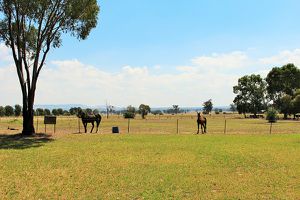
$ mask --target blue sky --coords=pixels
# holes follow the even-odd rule
[[[232,86],[237,83],[237,79],[246,74],[257,73],[263,76],[274,66],[280,66],[289,62],[300,63],[300,30],[299,15],[300,1],[292,0],[189,0],[185,1],[173,0],[106,0],[98,2],[101,7],[98,26],[91,33],[87,40],[79,41],[65,34],[63,44],[61,48],[52,50],[47,59],[47,66],[43,69],[37,92],[36,103],[45,104],[80,103],[84,104],[99,105],[103,104],[107,101],[117,106],[138,105],[145,102],[151,106],[168,106],[174,104],[178,104],[182,106],[201,106],[203,101],[212,98],[215,105],[229,105],[233,99]],[[20,102],[20,92],[17,86],[0,86],[0,92],[8,92],[0,104],[11,104]],[[5,58],[2,56],[2,64],[0,59],[0,79],[7,69],[14,73],[4,62]],[[2,46],[2,55],[8,54]],[[80,78],[81,85],[77,83]]]
[[[297,48],[300,41],[299,33],[300,27],[298,22],[300,1],[283,0],[279,1],[273,0],[248,1],[232,0],[190,0],[186,1],[172,0],[130,0],[122,1],[111,0],[107,1],[99,1],[101,8],[98,27],[93,31],[88,39],[79,43],[73,38],[66,38],[62,48],[55,50],[49,58],[54,59],[78,59],[86,63],[116,71],[124,65],[142,66],[147,65],[163,65],[168,66],[188,64],[190,59],[201,54],[209,54],[215,52],[230,52],[230,51],[255,49],[254,55],[269,55],[288,48]]]

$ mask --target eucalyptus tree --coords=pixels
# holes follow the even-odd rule
[[[34,112],[33,108],[38,78],[43,67],[48,53],[51,49],[60,47],[62,42],[62,35],[68,33],[73,36],[83,40],[87,38],[92,28],[96,27],[99,8],[96,0],[8,0],[0,0],[0,38],[11,50],[15,65],[22,93],[23,113],[23,129],[22,134],[27,135],[35,134],[33,119]]]
[[[203,103],[203,111],[208,114],[212,111],[213,107],[212,99],[210,99],[204,102]]]
[[[138,110],[142,117],[142,119],[145,119],[145,116],[152,111],[151,110],[151,109],[149,105],[142,104],[140,105]]]
[[[258,75],[253,74],[251,75],[247,75],[242,77],[238,79],[238,85],[234,86],[233,88],[233,92],[237,95],[233,101],[237,106],[239,113],[243,113],[250,112],[254,114],[256,117],[256,114],[260,111],[265,109],[266,107],[266,84],[264,80]]]
[[[278,108],[281,109],[280,99],[286,95],[293,96],[295,92],[299,87],[300,89],[300,69],[296,66],[294,64],[290,63],[281,67],[274,67],[268,74],[266,78],[266,82],[268,83],[267,88],[268,94]]]

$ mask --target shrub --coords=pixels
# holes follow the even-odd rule
[[[266,115],[266,119],[270,122],[276,122],[278,118],[278,112],[275,108],[271,107],[269,108],[268,109]]]
[[[160,110],[157,110],[150,112],[155,115],[163,115],[163,112]]]
[[[126,119],[131,118],[135,118],[135,113],[127,111],[123,113],[124,118]]]

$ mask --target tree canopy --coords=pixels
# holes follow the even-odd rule
[[[284,95],[288,95],[293,96],[296,89],[300,88],[300,71],[295,65],[290,63],[281,67],[274,67],[268,74],[266,78],[266,82],[268,83],[267,88],[268,93],[270,97],[274,102],[276,104],[278,100],[284,96]]]
[[[266,108],[266,84],[264,80],[258,75],[253,74],[249,76],[247,75],[242,77],[238,79],[238,85],[234,86],[233,88],[233,92],[238,95],[234,98],[234,102],[237,106],[237,110],[241,113],[251,112],[255,115],[262,110]]]
[[[203,103],[203,111],[208,114],[209,113],[212,111],[213,107],[212,99],[210,99],[206,101]]]
[[[96,27],[99,8],[96,0],[37,0],[33,1],[15,0],[0,0],[0,40],[4,41],[7,46],[12,49],[12,55],[15,62],[16,69],[22,91],[23,103],[23,134],[28,135],[35,133],[33,122],[33,108],[37,81],[42,68],[45,62],[47,55],[51,48],[58,48],[62,43],[62,35],[67,33],[79,39],[86,39],[92,28]]]
[[[150,106],[148,105],[142,104],[139,106],[139,110],[138,110],[142,117],[144,119],[147,114],[151,112]]]

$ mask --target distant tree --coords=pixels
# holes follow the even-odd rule
[[[273,107],[269,107],[267,110],[266,114],[266,118],[268,121],[273,123],[277,121],[278,117],[278,111]]]
[[[83,110],[79,107],[73,107],[69,109],[70,116],[71,115],[77,115],[79,111],[81,111]]]
[[[124,118],[135,118],[136,111],[135,107],[134,107],[130,105],[129,105],[126,110],[123,114]]]
[[[93,112],[94,116],[95,115],[100,113],[98,109],[94,109]]]
[[[279,106],[278,106],[280,110],[280,112],[284,114],[284,119],[287,119],[287,116],[293,113],[293,105],[292,100],[293,100],[292,96],[288,95],[285,95],[283,96],[279,99],[277,101],[277,105],[281,105]]]
[[[6,105],[4,109],[5,111],[5,116],[13,116],[14,114],[14,108],[12,106],[8,105],[7,106]]]
[[[154,110],[156,111],[151,111],[152,114],[157,115],[163,115],[163,112],[160,110]]]
[[[65,116],[70,116],[70,115],[69,111],[65,110],[64,109],[62,115]]]
[[[22,112],[22,107],[21,106],[17,104],[16,106],[15,104],[15,110],[14,108],[15,116],[20,116]]]
[[[208,99],[210,100],[204,102],[203,105],[203,111],[206,113],[210,113],[212,111],[213,107],[212,99]]]
[[[178,114],[180,110],[179,105],[172,105],[174,113],[177,114]]]
[[[142,117],[144,119],[147,114],[151,112],[150,106],[148,105],[142,104],[139,106],[139,110],[138,110]]]
[[[58,115],[63,115],[64,111],[62,108],[59,108],[57,109]]]
[[[0,117],[6,116],[5,115],[5,108],[2,106],[0,106]]]
[[[220,114],[222,111],[222,109],[216,108],[214,110],[215,114]]]
[[[51,111],[48,109],[44,109],[44,115],[51,115]]]
[[[77,112],[76,116],[79,117],[80,113],[84,112],[82,111],[84,110],[80,107],[77,108]]]
[[[300,94],[296,95],[294,99],[292,101],[293,111],[294,117],[295,119],[295,114],[300,113]]]
[[[56,116],[60,115],[59,114],[59,113],[57,109],[52,109],[52,114]]]
[[[268,83],[267,88],[268,94],[270,97],[270,99],[274,101],[276,108],[277,106],[280,110],[281,103],[280,105],[280,100],[284,95],[288,95],[293,96],[296,89],[300,87],[300,71],[295,65],[290,63],[281,67],[275,67],[269,72],[267,76],[266,81]]]
[[[261,79],[260,75],[255,75],[253,74],[249,76],[247,75],[242,77],[238,79],[238,85],[233,87],[233,92],[238,95],[234,98],[234,102],[237,106],[239,113],[244,113],[249,112],[253,113],[255,117],[259,112],[265,109],[266,109],[266,84],[262,78]]]
[[[36,111],[36,115],[39,116],[44,116],[44,109],[42,108],[37,108]]]
[[[51,48],[57,48],[61,46],[63,34],[69,33],[71,35],[83,40],[87,38],[92,28],[96,27],[99,8],[96,0],[39,0],[35,1],[31,0],[0,0],[0,39],[11,49],[22,93],[23,107],[23,129],[22,134],[27,135],[31,135],[35,133],[33,119],[33,107],[38,79],[41,70],[44,65],[47,55]]]
[[[108,120],[109,114],[110,114],[114,112],[114,106],[110,105],[111,104],[106,103],[106,115]]]
[[[236,105],[233,103],[234,104],[230,104],[230,111],[234,112],[233,113],[237,111]]]

